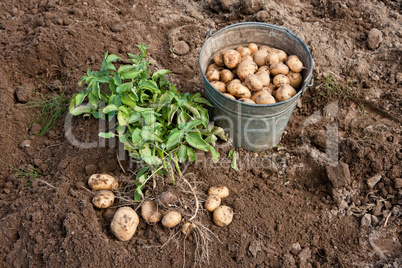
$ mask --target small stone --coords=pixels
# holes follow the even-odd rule
[[[401,212],[401,210],[399,206],[394,206],[391,211],[392,213],[392,215],[396,216],[394,217],[399,217]]]
[[[379,223],[379,218],[377,216],[371,215],[371,225],[374,227],[378,225]]]
[[[396,178],[394,181],[394,188],[398,190],[402,188],[402,178]]]
[[[241,9],[240,9],[243,14],[250,15],[254,14],[263,9],[263,7],[266,1],[264,0],[241,0]]]
[[[262,22],[267,22],[269,18],[269,15],[267,11],[263,10],[261,11],[259,11],[256,15],[256,17],[257,21]]]
[[[19,87],[15,92],[15,97],[17,102],[20,103],[27,103],[29,100],[31,96],[31,90],[25,87]]]
[[[110,30],[113,32],[117,32],[115,33],[122,31],[124,28],[124,24],[122,23],[117,23],[113,25],[110,27]]]
[[[371,226],[371,217],[372,215],[366,213],[361,219],[361,227],[367,227]]]
[[[382,214],[381,210],[382,210],[383,205],[382,202],[378,202],[373,211],[373,215],[377,216],[381,216]]]
[[[294,258],[291,254],[287,253],[283,256],[282,268],[283,267],[296,268],[297,266],[296,267],[296,262]]]
[[[32,125],[30,129],[30,133],[33,135],[37,135],[41,132],[42,128],[39,124],[35,123],[33,124]]]
[[[392,206],[391,202],[387,201],[384,201],[384,205],[385,209],[389,210],[393,207]]]
[[[301,245],[298,243],[296,243],[292,245],[290,251],[293,255],[295,255],[299,254],[299,253],[301,250]]]
[[[95,165],[88,165],[83,169],[85,169],[85,173],[90,176],[91,175],[96,173],[97,171],[97,169]]]
[[[375,28],[371,29],[368,35],[368,48],[373,50],[378,48],[378,46],[382,43],[383,39],[383,35],[381,31]]]
[[[344,200],[340,200],[338,203],[338,208],[341,210],[343,210],[348,208],[348,203]]]
[[[326,169],[328,178],[332,183],[332,185],[336,188],[340,188],[349,185],[351,181],[349,169],[349,166],[345,163],[341,162],[336,166],[326,166]]]
[[[258,252],[261,251],[262,251],[262,243],[260,241],[254,240],[256,241],[251,242],[249,248],[249,250],[252,254],[254,258],[256,257]]]
[[[399,83],[402,82],[402,72],[398,72],[395,77],[397,82]]]
[[[298,256],[299,266],[301,267],[305,267],[307,263],[307,261],[310,257],[311,259],[311,251],[309,247],[304,248],[301,252],[300,252]]]
[[[31,141],[29,140],[24,140],[24,141],[20,143],[19,147],[23,149],[26,148],[30,147],[31,145]]]
[[[376,175],[367,180],[367,185],[371,188],[369,189],[373,189],[376,184],[381,180],[382,176],[380,174],[376,174]]]
[[[175,54],[180,55],[184,55],[188,54],[190,50],[190,46],[184,41],[178,41],[174,46],[173,50]]]

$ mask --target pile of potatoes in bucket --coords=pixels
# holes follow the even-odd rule
[[[234,99],[247,103],[258,104],[271,104],[288,100],[295,95],[303,80],[300,72],[304,69],[303,64],[296,55],[289,56],[282,50],[274,48],[265,45],[258,47],[255,43],[251,43],[246,47],[241,45],[235,49],[229,49],[216,54],[213,58],[213,63],[208,66],[206,73],[206,77],[213,87],[228,97]]]
[[[145,200],[141,205],[141,217],[149,224],[155,224],[159,222],[165,227],[172,228],[182,222],[182,215],[178,210],[172,209],[179,201],[178,197],[172,193],[167,191],[160,194],[155,201],[149,200]],[[97,191],[91,201],[95,207],[102,209],[110,207],[114,202],[114,195],[112,190],[117,190],[119,185],[117,179],[107,174],[92,174],[88,180],[88,184],[92,190]],[[130,207],[120,207],[116,212],[111,222],[110,228],[115,237],[121,241],[128,241],[134,235],[140,220],[136,212]],[[213,213],[213,220],[216,225],[221,226],[226,226],[232,221],[233,215],[233,210],[229,207],[220,205],[222,199],[226,198],[229,194],[228,188],[224,186],[212,187],[208,190],[209,197],[205,203],[205,209]],[[191,222],[185,222],[182,227],[182,232],[186,234],[190,233],[194,226]]]

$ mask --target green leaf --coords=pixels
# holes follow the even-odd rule
[[[118,116],[117,116],[119,124],[122,126],[127,126],[128,123],[129,115],[123,111],[120,110],[118,113]]]
[[[226,137],[223,129],[219,127],[214,126],[212,131],[211,133],[217,136],[221,139],[225,141],[227,141],[227,137]]]
[[[76,94],[75,99],[75,106],[80,106],[78,105],[82,104],[83,101],[87,95],[87,94],[83,92],[79,92],[81,93]]]
[[[131,98],[129,94],[123,94],[122,93],[121,98],[122,103],[128,106],[135,106],[136,104],[136,102]]]
[[[159,100],[158,105],[157,111],[161,110],[163,107],[171,102],[173,98],[174,97],[170,95],[165,93],[166,94],[162,94]]]
[[[137,128],[132,132],[132,142],[134,143],[138,143],[141,139],[141,129]]]
[[[198,119],[199,118],[201,118],[201,116],[197,108],[194,104],[189,102],[190,101],[185,101],[183,104],[183,106],[187,108],[194,116],[194,117]]]
[[[116,88],[116,92],[119,93],[129,91],[131,89],[132,85],[130,82],[122,84]]]
[[[185,124],[183,131],[186,133],[193,129],[197,126],[201,124],[204,121],[200,119],[196,119],[198,120],[193,120]]]
[[[180,162],[182,163],[186,161],[188,157],[187,154],[187,149],[188,147],[183,144],[179,147],[178,153],[178,155],[177,153]]]
[[[103,113],[107,114],[111,112],[116,111],[118,110],[117,106],[113,104],[111,104],[107,105],[103,110]]]
[[[111,132],[109,132],[105,133],[101,132],[100,131],[99,136],[103,138],[109,138],[117,136],[113,133]]]
[[[143,45],[139,43],[139,44],[136,45],[138,49],[139,49],[141,53],[143,58],[147,57],[146,56],[146,51],[148,47],[147,45]]]
[[[215,163],[218,161],[220,154],[213,148],[215,147],[209,146],[209,150],[211,154],[212,158]]]
[[[232,158],[231,168],[237,171],[239,171],[238,166],[237,168],[236,153],[234,150],[230,150],[229,155],[228,153],[228,158]]]
[[[115,84],[115,85],[120,86],[122,84],[122,80],[121,79],[118,75],[117,73],[113,78],[113,80]]]
[[[185,139],[188,143],[188,144],[197,149],[204,151],[208,151],[209,149],[209,145],[202,139],[198,133],[187,133]]]
[[[169,105],[168,121],[169,126],[172,122],[175,114],[178,110],[179,107],[175,104],[174,104],[170,106]]]
[[[114,54],[110,54],[106,59],[106,62],[109,63],[117,60],[121,60],[122,59],[118,56]]]
[[[141,118],[140,114],[136,112],[133,112],[130,116],[128,122],[130,124],[132,124],[139,121]]]
[[[143,80],[138,84],[140,85],[138,85],[140,89],[147,89],[153,91],[159,91],[159,89],[157,85],[154,81],[150,80],[146,81],[148,80]]]
[[[90,92],[89,94],[88,92],[88,97],[89,103],[94,107],[92,108],[97,109],[99,104],[99,99],[97,98]]]
[[[105,67],[106,70],[111,70],[116,71],[116,67],[111,63],[108,63]]]
[[[147,164],[152,165],[157,165],[162,164],[162,162],[160,158],[156,156],[150,155],[141,154],[141,159],[147,163]]]
[[[212,107],[213,106],[209,101],[202,97],[201,97],[200,93],[197,93],[193,96],[192,100],[193,102],[198,103],[205,104]]]
[[[189,158],[190,162],[194,162],[196,159],[196,155],[193,149],[189,147],[187,147],[187,152],[188,160]]]
[[[171,72],[170,70],[162,69],[160,70],[159,70],[152,75],[152,78],[154,81],[160,77],[166,74],[172,73]]]
[[[153,111],[146,111],[142,113],[142,115],[144,118],[146,125],[151,126],[154,122],[155,124],[156,118]]]
[[[78,106],[69,111],[72,115],[76,116],[77,115],[88,113],[91,113],[92,109],[88,106],[80,105],[82,106]]]
[[[169,133],[168,140],[167,139],[166,146],[167,150],[171,150],[173,148],[180,142],[184,135],[184,133],[183,131],[176,128]]]
[[[217,137],[215,135],[211,134],[206,138],[205,137],[205,142],[206,142],[212,145],[213,146],[215,146],[215,141],[216,143]]]
[[[141,74],[141,71],[139,70],[130,70],[132,71],[122,72],[121,75],[121,79],[125,80],[129,79],[133,79],[137,77]]]

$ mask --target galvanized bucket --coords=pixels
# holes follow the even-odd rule
[[[313,68],[313,60],[310,51],[301,39],[285,28],[265,23],[251,22],[245,22],[231,25],[220,30],[213,34],[207,33],[207,38],[200,52],[199,59],[199,66],[203,77],[207,99],[215,106],[210,109],[211,119],[214,120],[216,125],[222,127],[229,135],[233,140],[233,145],[252,151],[256,151],[274,147],[279,144],[285,128],[299,99],[305,90],[313,84],[312,72]],[[296,95],[286,101],[278,103],[266,105],[260,105],[245,103],[236,100],[230,99],[214,88],[206,78],[205,73],[208,66],[212,61],[213,56],[218,52],[230,48],[235,48],[238,46],[246,46],[250,43],[255,43],[258,45],[266,45],[284,50],[289,55],[297,55],[303,63],[306,68],[302,72],[303,81],[301,86]]]

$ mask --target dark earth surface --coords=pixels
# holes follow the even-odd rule
[[[0,160],[0,267],[104,267],[117,266],[176,267],[180,266],[243,267],[402,267],[401,229],[402,181],[401,162],[402,30],[401,1],[365,1],[307,0],[259,1],[241,0],[179,1],[67,0],[9,0],[0,2],[0,126]],[[208,155],[198,154],[196,163],[186,169],[187,178],[197,190],[201,201],[205,200],[207,188],[221,184],[229,187],[230,195],[223,203],[233,208],[235,215],[232,223],[226,227],[218,227],[212,223],[210,214],[201,209],[197,220],[213,233],[181,235],[179,227],[168,229],[159,224],[149,225],[142,219],[134,236],[127,242],[118,241],[109,230],[110,222],[118,206],[127,204],[137,210],[139,203],[129,202],[122,195],[111,209],[95,209],[91,202],[93,195],[87,184],[88,177],[95,173],[106,173],[119,178],[123,187],[133,180],[137,169],[113,142],[106,142],[98,137],[99,124],[96,119],[72,118],[72,132],[78,141],[96,144],[94,148],[82,148],[71,143],[66,137],[63,118],[53,129],[39,136],[41,125],[32,124],[40,109],[26,109],[25,103],[38,97],[38,92],[50,97],[52,90],[70,97],[79,90],[77,83],[87,69],[99,70],[105,51],[123,56],[127,53],[138,53],[135,43],[147,44],[152,69],[170,69],[169,79],[182,91],[206,95],[198,65],[198,56],[207,31],[243,21],[256,21],[287,27],[306,43],[313,56],[315,85],[306,91],[294,112],[279,145],[275,148],[255,153],[228,145],[219,149],[221,156],[220,163],[212,165]],[[183,184],[179,182],[174,187],[167,179],[159,181],[156,188],[148,184],[149,199],[168,189],[177,192],[184,205],[193,206],[194,202]],[[36,170],[43,175],[26,188],[27,177],[21,176],[10,165],[21,170]],[[232,170],[227,156],[230,149],[236,149],[239,171]],[[339,164],[333,168],[324,156],[335,153]],[[210,238],[209,243],[202,243],[201,238]]]

